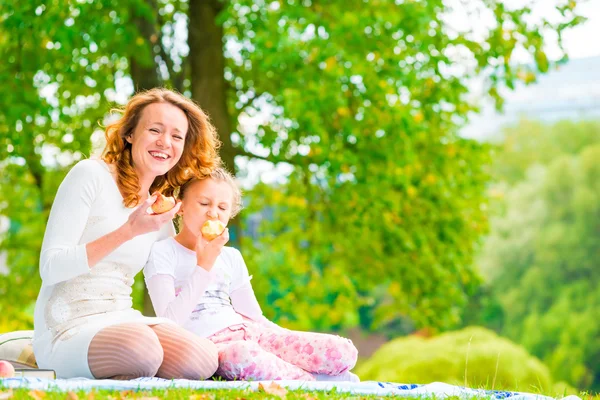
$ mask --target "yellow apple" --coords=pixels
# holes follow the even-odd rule
[[[157,214],[161,214],[166,212],[172,209],[176,204],[176,200],[172,197],[168,197],[163,195],[159,192],[154,193],[157,197],[155,201],[151,206],[153,212]]]
[[[207,220],[203,225],[201,229],[201,234],[202,232],[203,237],[210,241],[214,239],[222,233],[227,226],[219,220]]]

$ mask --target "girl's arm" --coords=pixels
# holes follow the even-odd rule
[[[146,280],[149,295],[151,299],[155,312],[157,316],[167,318],[181,325],[187,320],[205,292],[212,279],[212,275],[199,267],[182,288],[180,292],[176,295],[173,275],[155,275]]]
[[[232,292],[230,296],[234,310],[243,316],[266,327],[273,329],[284,329],[272,322],[263,315],[261,308],[257,300],[249,280],[247,283]]]
[[[230,248],[230,259],[233,264],[235,272],[235,278],[232,283],[233,288],[230,294],[232,305],[235,311],[245,317],[266,327],[273,329],[283,329],[266,318],[263,314],[250,282],[251,278],[244,260],[240,252],[236,249]]]
[[[177,262],[177,257],[175,253],[171,253],[164,242],[157,242],[153,248],[149,259],[144,269],[145,281],[155,312],[158,317],[168,318],[181,325],[189,318],[192,312],[203,296],[208,286],[212,282],[214,274],[198,266],[182,287],[180,291],[176,294],[174,272]]]

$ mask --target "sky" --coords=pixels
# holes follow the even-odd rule
[[[600,0],[577,0],[576,12],[588,18],[587,22],[567,31],[563,37],[563,45],[569,54],[571,58],[580,58],[591,57],[600,55],[600,32]],[[494,19],[490,12],[482,11],[481,2],[469,0],[445,0],[445,4],[452,9],[445,21],[450,25],[459,29],[464,29],[468,28],[477,34],[484,31]],[[528,19],[529,22],[536,22],[545,17],[551,22],[559,21],[560,15],[555,6],[564,4],[569,0],[504,0],[505,5],[510,9],[530,5],[532,12]],[[557,59],[559,55],[559,48],[555,45],[548,45],[545,49],[550,59]],[[529,58],[524,51],[513,55],[516,62],[527,62]],[[555,35],[544,32],[549,39],[554,39]]]
[[[585,23],[566,32],[563,39],[563,44],[570,58],[574,59],[600,56],[600,0],[588,0],[576,6],[578,11],[588,19]],[[552,9],[552,2],[547,0],[540,1],[542,10],[547,13]],[[548,49],[548,52],[551,57],[557,53],[558,49],[553,47]]]
[[[586,22],[565,32],[563,36],[563,46],[570,60],[566,65],[539,77],[537,82],[527,86],[518,83],[515,91],[511,91],[505,88],[500,91],[506,101],[503,113],[497,112],[489,100],[477,100],[482,107],[482,113],[472,116],[468,125],[461,130],[462,136],[485,140],[489,139],[500,134],[503,127],[517,123],[522,118],[538,120],[547,123],[552,123],[562,119],[579,119],[599,118],[600,114],[600,39],[600,0],[587,0],[577,5],[578,13],[588,18]],[[536,16],[554,17],[554,1],[538,0],[533,9]],[[560,55],[559,47],[553,44],[545,48],[550,59],[558,59]],[[516,61],[523,63],[532,62],[527,54],[515,54]],[[507,1],[520,6],[526,3],[523,0]],[[473,94],[474,99],[482,96]]]

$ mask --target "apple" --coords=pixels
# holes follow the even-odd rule
[[[159,192],[154,193],[157,197],[155,201],[151,206],[152,211],[157,214],[161,214],[166,212],[172,209],[176,204],[176,200],[172,197],[168,197],[163,195]]]
[[[219,220],[207,220],[203,225],[201,229],[201,234],[202,232],[203,237],[210,241],[214,239],[222,233],[227,226]]]
[[[0,378],[10,378],[14,377],[15,373],[15,370],[12,364],[7,361],[1,360],[0,361]]]

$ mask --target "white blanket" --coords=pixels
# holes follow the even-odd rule
[[[290,390],[329,391],[334,389],[338,392],[349,393],[359,395],[368,395],[414,397],[429,397],[444,398],[448,396],[458,396],[465,399],[474,397],[487,398],[494,400],[550,400],[550,397],[532,393],[497,391],[491,391],[467,388],[437,382],[423,385],[369,381],[361,382],[327,382],[277,381],[277,384]],[[130,381],[77,379],[61,379],[53,380],[33,378],[14,378],[0,379],[0,387],[69,391],[97,389],[120,390],[148,390],[164,388],[221,389],[232,388],[257,390],[259,382],[242,382],[175,380],[168,380],[157,378],[140,378]],[[567,396],[562,400],[582,400],[576,396]],[[266,384],[271,382],[262,382]]]

